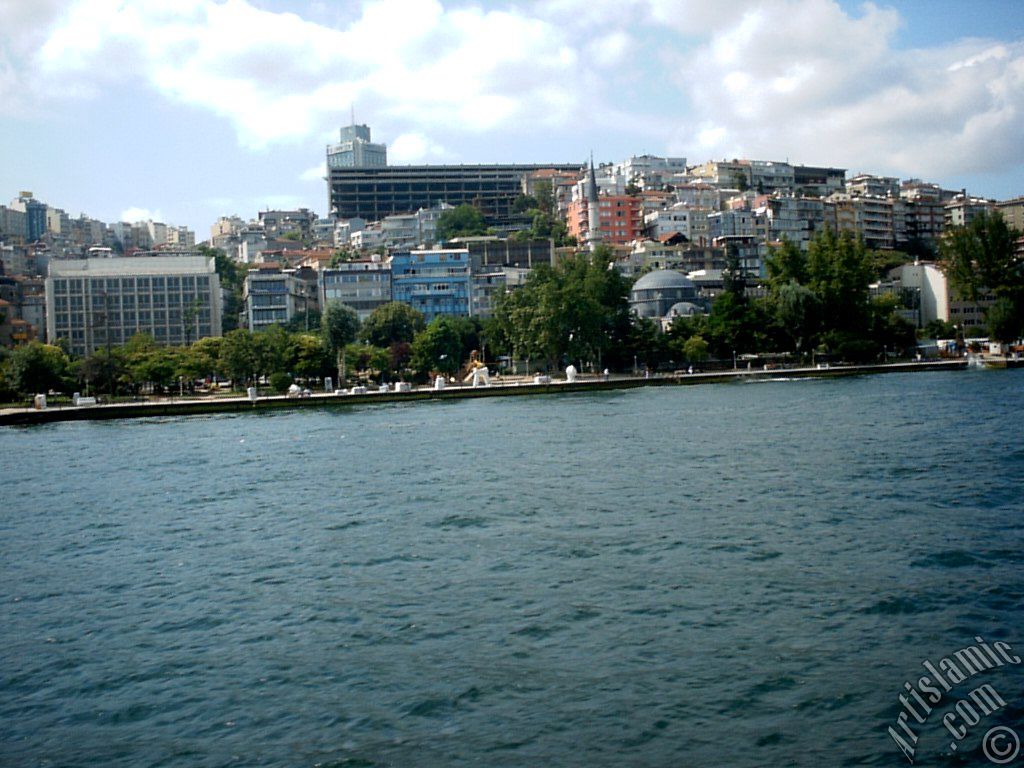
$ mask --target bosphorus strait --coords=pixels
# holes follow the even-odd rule
[[[905,683],[924,675],[921,665],[983,639],[1024,651],[1024,505],[1022,501],[1024,373],[971,371],[826,380],[778,381],[224,416],[70,423],[0,431],[4,501],[0,510],[0,764],[33,766],[782,765],[900,765],[907,761],[887,729],[896,722]],[[978,745],[987,728],[1000,724],[1023,731],[1024,665],[1005,664],[961,685],[917,731],[915,765],[986,764]],[[940,713],[983,681],[995,687],[1007,705],[971,728],[954,751]]]

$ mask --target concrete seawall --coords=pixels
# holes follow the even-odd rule
[[[56,407],[43,410],[25,409],[7,409],[0,412],[0,426],[15,426],[79,420],[103,420],[250,412],[277,409],[342,407],[356,405],[488,397],[520,396],[625,389],[648,386],[680,386],[759,379],[820,378],[889,373],[961,370],[968,368],[965,360],[873,365],[760,370],[731,370],[718,372],[645,377],[615,376],[606,381],[601,378],[582,378],[573,383],[559,381],[548,384],[516,383],[484,387],[454,386],[441,390],[420,388],[407,392],[371,392],[355,395],[318,394],[301,398],[280,396],[260,397],[254,402],[242,397],[220,397],[156,401],[83,407]]]

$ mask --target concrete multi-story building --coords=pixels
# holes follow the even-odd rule
[[[248,271],[243,287],[244,324],[252,331],[258,331],[274,325],[283,325],[300,312],[307,312],[319,309],[318,273],[310,268],[292,269],[282,269],[279,264],[267,263]]]
[[[1024,233],[1024,196],[1018,197],[996,203],[995,208],[1002,216],[1008,226],[1016,231]]]
[[[727,265],[724,249],[704,247],[688,243],[671,244],[654,240],[644,240],[635,244],[629,256],[616,262],[616,266],[625,276],[635,276],[652,270],[671,269],[686,273],[697,270],[723,270]]]
[[[443,203],[428,209],[422,209],[410,214],[387,216],[380,223],[383,246],[392,249],[408,249],[433,246],[436,242],[437,223],[444,211],[452,209],[449,205]]]
[[[366,125],[352,125],[340,128],[340,142],[327,147],[326,156],[327,168],[346,168],[385,167],[387,163],[387,152],[386,145],[382,143],[372,143],[371,138],[371,129]]]
[[[866,247],[874,249],[893,249],[896,245],[893,212],[894,199],[869,196],[851,195],[844,193],[835,193],[826,200],[825,209],[826,223],[835,231],[851,231],[862,236]]]
[[[364,252],[372,251],[384,248],[384,235],[380,223],[375,223],[367,226],[360,230],[351,233],[350,240],[350,244],[353,249]]]
[[[850,195],[885,198],[889,197],[894,198],[900,196],[900,182],[898,178],[892,177],[876,176],[871,174],[861,173],[854,176],[847,180],[845,185],[846,191]]]
[[[825,197],[844,189],[846,169],[827,167],[797,165],[792,167],[794,176],[793,182],[794,186],[793,193],[799,195]]]
[[[421,312],[428,323],[434,318],[441,315],[468,316],[471,310],[471,265],[468,249],[435,249],[431,250],[401,251],[391,257],[392,298],[396,301],[403,301]]]
[[[160,345],[178,345],[221,334],[221,287],[212,260],[198,255],[176,255],[58,260],[51,261],[45,283],[47,340],[52,343],[60,339],[66,340],[70,353],[83,356],[107,345],[121,345],[137,333],[150,334]]]
[[[965,192],[958,195],[944,205],[944,228],[968,226],[981,212],[991,212],[996,210],[995,201],[967,195]]]
[[[368,259],[343,262],[321,271],[319,276],[321,305],[325,306],[329,301],[336,301],[349,306],[356,311],[361,321],[366,320],[375,309],[392,300],[391,275],[391,266],[379,256],[375,255]]]
[[[795,174],[793,166],[785,162],[751,160],[745,161],[749,164],[751,172],[751,186],[760,193],[771,193],[777,191],[792,191],[795,185]]]
[[[30,242],[39,240],[47,230],[47,206],[33,197],[31,191],[22,191],[17,198],[11,202],[10,209],[22,212],[25,216],[25,240]]]
[[[195,247],[195,233],[184,226],[168,226],[166,232],[166,244],[174,248],[181,248],[190,249]]]
[[[760,203],[755,209],[764,217],[767,227],[766,240],[770,242],[780,242],[785,238],[805,251],[817,232],[825,226],[825,204],[820,198],[775,195],[761,199]]]
[[[625,245],[643,236],[642,200],[639,196],[625,195],[600,195],[597,199],[597,221],[600,234],[598,238],[593,238],[591,231],[592,224],[590,220],[591,202],[585,199],[576,199],[570,203],[567,215],[567,230],[570,235],[576,237],[578,242],[589,242],[593,239],[604,243]]]
[[[756,221],[758,214],[751,210],[740,209],[709,213],[707,217],[709,241],[714,244],[717,239],[734,237],[751,238],[755,236],[758,228]]]
[[[686,157],[664,157],[648,155],[632,156],[632,157],[611,166],[611,173],[624,179],[627,184],[631,184],[646,190],[663,188],[667,184],[673,184],[681,177],[686,174]]]
[[[677,202],[685,204],[693,208],[713,211],[721,209],[721,197],[719,188],[712,184],[701,181],[691,181],[675,185],[674,194]]]
[[[0,206],[0,242],[17,242],[22,243],[28,240],[27,216],[24,211],[5,206]]]
[[[378,221],[389,215],[409,213],[443,203],[453,206],[469,204],[478,208],[490,225],[507,223],[514,216],[513,205],[521,193],[524,176],[544,169],[578,173],[581,164],[559,165],[471,165],[449,166],[440,165],[361,167],[328,167],[329,204],[332,215],[339,219],[361,218],[371,221]]]
[[[647,238],[658,241],[674,234],[682,235],[688,242],[705,246],[710,240],[708,217],[716,209],[695,207],[685,203],[677,203],[669,208],[653,212],[644,216],[644,233]]]
[[[751,188],[752,184],[752,169],[749,162],[738,160],[724,161],[709,161],[689,169],[689,173],[693,177],[720,188],[741,189]]]
[[[935,320],[949,322],[957,326],[958,336],[984,334],[985,313],[994,302],[994,296],[984,292],[976,302],[960,297],[952,289],[946,276],[938,264],[927,262],[915,262],[902,265],[890,271],[888,278],[871,286],[872,295],[894,294],[901,299],[901,315],[920,328]]]
[[[281,238],[287,235],[294,235],[304,242],[311,240],[312,236],[312,227],[317,218],[316,214],[304,207],[297,210],[270,210],[258,212],[258,220],[263,229],[265,236],[269,239]]]

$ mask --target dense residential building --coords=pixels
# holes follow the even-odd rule
[[[752,168],[748,162],[738,160],[724,161],[709,161],[691,168],[689,172],[692,177],[714,185],[719,188],[746,189],[752,187]]]
[[[259,331],[273,325],[283,325],[300,312],[308,312],[319,308],[318,276],[316,271],[308,268],[284,269],[277,263],[266,263],[247,272],[243,288],[244,325],[253,331]]]
[[[642,155],[631,157],[611,167],[611,172],[625,179],[626,183],[633,185],[645,190],[660,189],[667,184],[673,184],[681,177],[686,174],[686,157],[662,157],[650,155]]]
[[[10,208],[25,214],[25,240],[30,242],[39,240],[47,230],[47,221],[46,216],[47,206],[33,197],[31,191],[22,191],[17,198],[11,201]]]
[[[375,309],[392,300],[391,275],[391,265],[376,255],[368,259],[341,262],[320,272],[320,291],[321,305],[325,306],[329,301],[337,301],[349,306],[356,311],[361,321],[366,320]]]
[[[850,195],[885,198],[890,197],[894,198],[900,196],[900,183],[898,178],[878,176],[862,173],[854,176],[847,180],[845,185],[846,191]]]
[[[24,243],[28,238],[27,216],[25,212],[12,207],[0,206],[0,242],[15,242]]]
[[[681,235],[687,242],[703,245],[708,244],[710,238],[708,219],[709,215],[714,213],[714,209],[697,207],[684,203],[677,203],[668,208],[648,214],[644,218],[644,232],[646,237],[659,241],[668,236],[675,234]]]
[[[854,195],[846,193],[835,193],[826,200],[825,210],[826,222],[834,231],[850,231],[863,237],[865,245],[872,249],[893,249],[896,245],[896,231],[894,227],[894,198]]]
[[[770,242],[779,242],[785,239],[799,246],[802,250],[806,250],[811,240],[825,226],[825,204],[820,198],[773,195],[761,198],[754,210],[764,217],[767,226],[766,240]]]
[[[297,210],[266,210],[258,213],[258,220],[267,239],[277,239],[289,235],[294,236],[304,242],[312,239],[312,227],[317,218],[316,214],[304,207]]]
[[[971,223],[977,215],[983,212],[991,212],[996,210],[994,201],[977,197],[969,196],[965,193],[961,193],[945,204],[944,211],[945,211],[944,224],[945,228],[965,226]]]
[[[578,242],[599,241],[603,243],[625,245],[643,236],[642,200],[639,196],[625,195],[600,195],[598,199],[596,210],[599,236],[593,237],[593,223],[590,218],[594,206],[589,200],[574,200],[570,203],[567,218],[567,228],[570,235],[576,237]]]
[[[793,169],[794,179],[794,194],[800,195],[824,197],[844,189],[846,169],[826,167],[795,165]]]
[[[160,345],[181,345],[209,336],[219,336],[221,332],[221,300],[220,285],[213,261],[202,256],[173,255],[168,256],[124,257],[59,260],[51,261],[45,283],[47,339],[51,343],[63,338],[72,354],[85,355],[107,345],[121,345],[137,333],[150,334]]]
[[[1024,196],[1003,201],[997,202],[995,208],[1002,216],[1009,227],[1019,232],[1024,232]]]
[[[405,302],[422,313],[428,323],[436,317],[441,315],[466,316],[470,314],[471,273],[469,253],[468,249],[436,249],[430,250],[402,251],[395,253],[391,260],[392,297],[396,301]]]
[[[686,273],[698,270],[722,270],[727,266],[724,249],[705,247],[684,242],[664,242],[653,240],[644,240],[634,244],[632,251],[627,258],[617,261],[616,266],[625,276],[636,276],[652,270],[670,269]]]
[[[771,193],[777,191],[792,191],[795,185],[795,175],[794,168],[789,163],[774,161],[767,161],[749,160],[744,162],[749,164],[751,171],[751,186],[760,193]]]
[[[473,271],[485,271],[493,267],[500,267],[530,270],[540,265],[553,266],[556,262],[556,253],[553,241],[549,239],[535,240],[520,240],[504,239],[489,236],[460,238],[451,241],[461,247],[465,247],[469,252]]]
[[[708,236],[712,244],[716,244],[717,240],[729,237],[743,237],[750,238],[755,236],[758,216],[754,211],[740,209],[714,212],[707,215]]]
[[[452,206],[442,203],[437,206],[427,209],[422,208],[413,213],[385,217],[380,223],[381,238],[383,246],[393,249],[408,249],[433,246],[436,242],[437,221],[445,210],[450,210]]]
[[[340,143],[327,146],[326,159],[327,168],[348,168],[383,167],[387,165],[387,152],[385,144],[373,143],[371,139],[371,129],[366,125],[352,125],[340,128]]]

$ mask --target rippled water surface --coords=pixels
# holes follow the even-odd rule
[[[1024,372],[969,372],[723,385],[204,418],[75,424],[0,430],[3,499],[0,516],[0,764],[24,766],[789,765],[906,765],[887,730],[899,713],[902,683],[979,636],[1024,650]],[[952,750],[938,713],[919,726],[918,764],[976,764],[982,730],[998,722],[1024,729],[1024,673],[1009,664],[963,684],[990,682],[1008,702]]]

